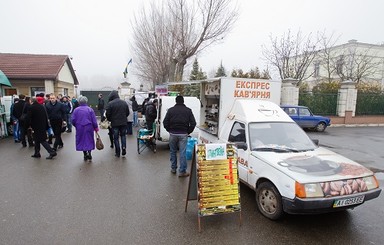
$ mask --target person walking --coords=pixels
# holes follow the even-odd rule
[[[14,116],[14,106],[19,102],[19,98],[14,98],[14,100],[11,106],[10,111],[10,116],[11,122],[13,126],[13,134],[14,142],[16,143],[20,143],[20,136],[19,123],[18,119]]]
[[[179,177],[186,177],[190,175],[187,171],[187,161],[186,152],[188,137],[189,134],[192,133],[196,125],[196,121],[191,109],[185,106],[183,96],[176,96],[176,105],[170,108],[167,112],[163,122],[164,127],[170,134],[169,142],[170,150],[171,172],[176,174],[177,168],[177,151],[179,148],[180,156]]]
[[[63,123],[65,119],[66,112],[63,104],[58,100],[54,94],[50,94],[50,101],[46,104],[46,108],[50,122],[53,132],[55,139],[53,146],[53,147],[56,151],[58,148],[62,148],[64,145],[61,136],[62,131]]]
[[[62,102],[64,106],[65,110],[65,120],[67,123],[67,128],[66,132],[69,133],[73,132],[72,131],[71,114],[72,116],[73,110],[73,106],[72,102],[69,98],[68,96],[63,96]]]
[[[136,97],[134,96],[132,96],[130,100],[131,100],[132,104],[133,118],[133,127],[137,127],[138,125],[138,114],[139,106],[136,100]]]
[[[30,157],[37,158],[41,158],[40,149],[40,144],[44,147],[49,154],[49,156],[45,159],[53,159],[57,154],[55,150],[48,144],[47,139],[47,130],[49,127],[49,122],[47,113],[45,107],[41,104],[39,104],[36,98],[32,98],[32,104],[29,109],[27,115],[27,123],[28,127],[30,126],[33,130],[33,137],[35,141],[34,148],[34,154]]]
[[[153,130],[153,125],[157,117],[157,109],[158,101],[159,100],[155,99],[154,100],[147,103],[146,108],[146,114],[145,112],[146,118],[145,116],[147,128],[149,130]]]
[[[105,119],[104,114],[105,110],[104,107],[105,103],[103,97],[104,96],[100,93],[98,96],[98,101],[97,108],[100,114],[101,120],[102,123]]]
[[[120,152],[124,157],[126,154],[126,138],[127,122],[127,118],[129,114],[129,108],[126,102],[119,97],[118,92],[115,90],[110,93],[108,103],[106,107],[106,116],[107,120],[111,122],[111,126],[113,131],[114,144],[115,150],[115,156],[120,158]],[[120,149],[119,136],[121,140],[121,147]]]
[[[84,157],[84,161],[91,161],[92,159],[91,151],[95,149],[94,132],[98,132],[99,130],[97,121],[94,110],[87,105],[88,101],[87,97],[83,96],[80,96],[78,101],[80,106],[73,111],[72,118],[72,124],[76,129],[76,151],[83,151]]]
[[[133,133],[133,127],[132,129],[133,122],[133,118],[132,101],[130,100],[126,100],[126,102],[128,106],[129,110],[129,114],[127,118],[127,135],[132,135]]]

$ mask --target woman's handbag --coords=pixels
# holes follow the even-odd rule
[[[104,147],[104,146],[101,139],[99,134],[96,132],[96,147],[98,150],[102,150]]]

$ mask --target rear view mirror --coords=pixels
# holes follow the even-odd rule
[[[317,139],[311,139],[315,145],[319,146],[319,140]]]
[[[238,149],[240,149],[247,150],[248,146],[247,148],[247,143],[243,142],[236,142],[235,144]]]

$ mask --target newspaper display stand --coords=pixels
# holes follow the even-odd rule
[[[191,169],[191,175],[185,212],[187,209],[187,204],[189,200],[198,200],[198,225],[199,233],[201,230],[201,217],[222,214],[239,212],[239,223],[241,226],[241,212],[239,182],[237,166],[237,156],[236,149],[233,144],[200,144],[195,146],[195,154],[193,155]]]

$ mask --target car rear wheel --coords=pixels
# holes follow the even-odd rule
[[[324,122],[320,122],[316,127],[316,131],[319,132],[323,132],[326,128],[326,126]]]
[[[258,207],[259,211],[266,217],[272,220],[276,220],[282,217],[283,214],[282,199],[280,194],[276,188],[272,183],[268,182],[262,182],[258,187],[256,191],[256,200]]]

